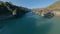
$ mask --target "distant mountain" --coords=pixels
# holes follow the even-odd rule
[[[35,10],[46,9],[51,9],[60,8],[60,1],[58,1],[54,3],[49,6],[48,6],[45,8],[36,8],[32,10]]]

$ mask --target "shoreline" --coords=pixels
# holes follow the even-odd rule
[[[60,11],[55,11],[55,16],[60,16]]]

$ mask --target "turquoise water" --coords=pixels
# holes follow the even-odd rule
[[[41,16],[39,16],[35,14],[30,12],[26,14],[22,18],[18,18],[18,19],[8,19],[8,20],[0,21],[0,34],[56,34],[57,33],[57,34],[60,34],[59,31],[60,31],[59,23],[60,24],[59,22],[60,22],[58,19],[56,19],[55,17],[51,19],[47,19]],[[55,32],[57,32],[55,33]],[[55,30],[55,31],[54,31]],[[57,31],[56,31],[57,30]]]

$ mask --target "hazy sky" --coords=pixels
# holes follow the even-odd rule
[[[31,8],[39,8],[46,7],[57,1],[58,0],[1,0],[4,1],[9,1],[16,5],[25,7],[33,9]]]

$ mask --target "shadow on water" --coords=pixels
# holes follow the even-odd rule
[[[44,34],[48,33],[48,32],[51,28],[52,24],[51,20],[47,19],[43,19],[45,18],[39,16],[32,13],[27,13],[26,15],[21,18],[15,19],[11,20],[13,19],[2,21],[0,21],[0,31],[1,29],[0,34]]]

